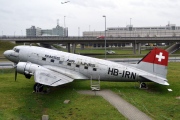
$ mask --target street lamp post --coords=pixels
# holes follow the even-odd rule
[[[16,30],[15,32],[14,30],[14,38],[15,36]]]
[[[104,36],[105,44],[105,60],[106,58],[106,16],[104,14],[103,16],[105,19],[105,38]]]
[[[131,30],[132,32],[131,23],[131,19],[133,18],[130,18],[130,25],[129,29],[130,33],[130,38],[131,36]]]
[[[80,37],[80,27],[78,27],[78,37]]]
[[[64,37],[66,34],[66,29],[65,20],[66,16],[64,16]]]

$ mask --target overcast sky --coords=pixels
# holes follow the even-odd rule
[[[124,27],[130,23],[130,17],[131,19],[131,23],[134,27],[149,26],[164,26],[168,24],[169,20],[171,24],[175,24],[180,27],[180,0],[68,0],[71,1],[65,4],[61,4],[61,2],[65,2],[67,0],[0,0],[0,35],[4,34],[5,35],[25,35],[25,30],[33,25],[40,28],[45,29],[50,29],[54,28],[57,24],[57,19],[59,19],[60,26],[64,26],[64,17],[65,15],[65,26],[68,27],[70,36],[78,36],[78,26],[80,29],[80,35],[84,31],[104,31],[105,18],[101,17],[106,14],[107,27]]]

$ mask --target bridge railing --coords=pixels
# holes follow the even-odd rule
[[[4,36],[0,36],[0,39],[27,39],[27,38],[31,39],[46,38],[46,39],[49,38],[62,38],[60,39],[67,38],[76,38],[74,39],[80,38],[87,39],[85,38],[91,39],[89,38],[95,39],[96,38],[97,40],[97,37],[91,36],[8,36],[2,35]],[[123,39],[127,38],[128,39],[133,38],[131,39],[136,38],[158,38],[156,39],[161,38],[180,38],[180,36],[165,36],[153,37],[149,37],[145,36],[147,37],[105,37],[108,39],[113,39],[114,38],[115,39],[120,38],[118,39]],[[104,39],[99,39],[102,40]]]
[[[2,35],[4,36],[0,36],[1,39],[7,39],[12,38],[16,39],[16,38],[20,39],[29,38],[34,38],[32,39],[39,38],[95,38],[97,37],[90,36],[86,37],[82,36],[8,36]]]

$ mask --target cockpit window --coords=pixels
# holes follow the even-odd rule
[[[20,49],[14,48],[13,49],[14,51],[18,53],[19,53]]]
[[[19,53],[20,49],[16,49],[15,52]]]

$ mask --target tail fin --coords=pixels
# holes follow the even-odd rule
[[[137,68],[141,69],[145,71],[150,72],[154,74],[158,74],[157,75],[162,77],[165,78],[166,78],[167,71],[168,61],[168,52],[162,49],[156,48],[154,48],[154,49],[150,51],[147,55],[138,62]]]

